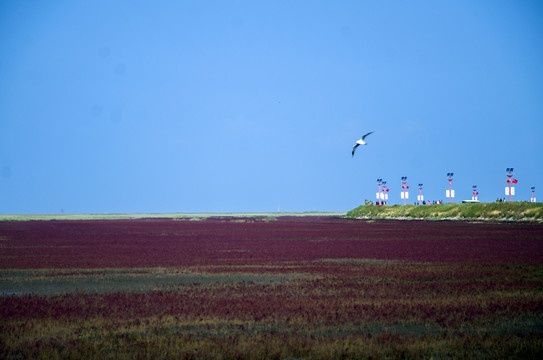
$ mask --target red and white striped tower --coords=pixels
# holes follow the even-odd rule
[[[478,201],[478,197],[477,195],[479,194],[477,190],[477,185],[473,185],[472,196],[472,200],[474,201]]]
[[[377,197],[379,204],[381,201],[381,191],[382,179],[378,178],[380,179],[377,179],[378,187],[379,185],[379,190],[376,197]]]
[[[506,188],[506,195],[509,195],[509,202],[511,202],[511,197],[514,193],[514,187],[512,187],[512,183],[516,182],[516,180],[512,178],[513,176],[513,168],[507,168],[506,171],[506,176],[508,177],[506,181],[508,185],[508,188]]]
[[[531,202],[535,203],[536,202],[535,193],[535,187],[531,187],[531,194],[532,192],[531,198]]]
[[[407,177],[405,176],[401,178],[402,182],[402,196],[401,196],[404,201],[404,205],[406,205],[406,200],[408,197],[408,192],[409,186],[407,186]]]
[[[418,195],[419,205],[421,205],[422,204],[423,198],[422,192],[423,184],[421,183],[418,184],[419,190],[419,197]]]
[[[383,181],[382,184],[383,195],[382,193],[383,200],[382,203],[386,205],[386,200],[388,200],[388,192],[389,190],[386,185],[386,181]]]
[[[454,192],[452,189],[452,185],[453,175],[455,175],[451,172],[446,174],[449,182],[449,190],[446,194],[446,197],[449,197],[449,202],[452,203],[452,197],[454,197]]]

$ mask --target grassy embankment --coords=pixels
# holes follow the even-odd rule
[[[469,220],[520,221],[543,221],[543,203],[510,202],[477,203],[426,205],[417,206],[415,205],[398,205],[388,206],[362,205],[348,212],[346,217],[377,219],[417,219],[440,220]]]

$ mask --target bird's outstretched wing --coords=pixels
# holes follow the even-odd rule
[[[352,150],[352,156],[354,156],[356,148],[360,145],[358,144],[359,143],[355,144]]]
[[[373,133],[375,131],[371,131],[373,132],[370,132],[362,136],[361,139],[363,140],[369,135]]]

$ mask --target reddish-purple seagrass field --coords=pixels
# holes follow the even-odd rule
[[[322,259],[372,259],[422,262],[492,264],[541,264],[543,251],[543,227],[539,225],[466,223],[462,222],[384,221],[373,222],[329,217],[281,217],[276,221],[263,221],[259,219],[209,218],[198,221],[161,219],[135,220],[45,221],[13,222],[0,223],[2,240],[0,249],[1,269],[45,268],[168,267],[207,265],[271,265],[275,267],[297,261],[304,263]]]
[[[387,358],[537,358],[543,351],[543,225],[522,223],[480,223],[433,221],[369,221],[330,217],[302,217],[173,219],[40,221],[0,222],[0,358],[102,357],[109,358]]]

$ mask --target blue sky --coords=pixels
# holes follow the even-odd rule
[[[529,200],[531,186],[543,192],[543,145],[543,2],[535,1],[72,1],[2,0],[0,8],[0,213],[169,212],[348,211],[369,199],[375,200],[377,177],[385,179],[390,189],[389,203],[400,203],[401,176],[407,176],[413,202],[417,183],[424,183],[423,193],[428,200],[445,200],[446,172],[454,172],[455,201],[470,198],[473,184],[478,186],[480,201],[491,201],[504,196],[506,167],[515,167],[516,200]],[[353,157],[350,152],[356,140],[368,131],[375,131]]]

